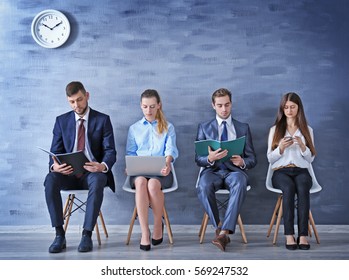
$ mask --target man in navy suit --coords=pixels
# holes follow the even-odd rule
[[[58,253],[66,248],[66,244],[65,233],[63,227],[64,222],[62,200],[60,192],[63,189],[89,189],[85,216],[81,241],[78,248],[78,252],[87,252],[92,250],[93,246],[91,237],[100,209],[103,199],[104,186],[108,186],[115,192],[115,187],[114,178],[111,170],[116,160],[116,152],[112,125],[109,116],[94,110],[88,106],[89,94],[85,89],[82,83],[74,81],[66,85],[66,95],[72,111],[68,112],[57,117],[53,131],[53,138],[51,148],[51,152],[55,154],[74,152],[78,150],[82,149],[89,160],[84,166],[86,173],[72,176],[73,168],[65,163],[59,164],[55,157],[50,158],[49,167],[50,171],[46,177],[44,182],[45,190],[45,196],[52,225],[56,231],[56,236],[53,242],[49,248],[49,253]],[[77,135],[81,135],[83,145],[81,149],[81,142]],[[81,124],[81,133],[78,132]]]
[[[228,160],[223,163],[217,161],[227,156],[228,150],[218,149],[214,151],[209,147],[208,156],[198,156],[196,153],[195,160],[197,165],[205,168],[201,171],[197,189],[198,197],[216,230],[216,238],[211,242],[224,252],[226,246],[230,241],[228,234],[234,233],[239,213],[246,195],[248,183],[248,177],[246,170],[254,167],[257,163],[251,135],[249,125],[238,121],[231,117],[232,102],[231,98],[231,94],[229,90],[222,88],[215,91],[212,96],[212,106],[216,113],[216,118],[212,120],[199,124],[197,134],[196,140],[205,140],[210,139],[223,141],[235,139],[244,136],[246,140],[244,150],[242,155],[234,155]],[[227,188],[230,193],[228,205],[225,213],[224,220],[220,220],[218,207],[216,202],[215,191],[221,188]]]

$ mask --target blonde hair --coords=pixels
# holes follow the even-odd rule
[[[156,119],[158,123],[157,126],[157,130],[159,134],[161,134],[168,131],[168,126],[167,121],[164,114],[162,110],[162,105],[160,97],[157,91],[153,89],[146,89],[141,95],[141,100],[144,98],[150,98],[155,97],[157,101],[158,104],[160,104],[160,108],[157,110]]]

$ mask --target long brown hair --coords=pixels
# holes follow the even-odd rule
[[[280,141],[285,135],[287,127],[286,117],[284,113],[284,108],[287,101],[290,101],[298,105],[298,112],[296,117],[296,121],[295,125],[299,128],[306,141],[306,145],[310,150],[313,156],[317,154],[309,131],[307,122],[304,111],[303,105],[301,99],[299,95],[293,92],[288,93],[284,94],[281,100],[276,119],[274,123],[276,127],[272,143],[272,150],[278,147]]]
[[[144,98],[150,98],[155,97],[157,101],[158,104],[160,104],[160,108],[157,110],[156,119],[158,123],[157,126],[157,130],[159,134],[162,134],[163,132],[167,132],[168,128],[167,120],[166,119],[164,114],[162,110],[162,105],[160,97],[157,91],[153,89],[146,89],[141,95],[141,101],[143,97]]]

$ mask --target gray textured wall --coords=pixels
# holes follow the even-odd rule
[[[116,195],[106,190],[103,210],[107,224],[128,224],[134,202],[132,194],[122,192],[126,134],[129,125],[141,117],[139,95],[145,88],[156,88],[162,96],[167,117],[176,127],[180,155],[176,167],[180,189],[166,197],[168,211],[174,224],[200,224],[202,213],[194,187],[198,170],[195,165],[193,143],[198,122],[215,117],[210,105],[211,92],[220,87],[228,87],[234,93],[233,114],[237,119],[250,123],[259,163],[250,173],[253,188],[248,194],[242,215],[246,224],[268,224],[277,196],[268,192],[264,184],[267,167],[266,153],[268,128],[272,125],[281,95],[288,91],[296,91],[302,96],[309,123],[313,127],[318,155],[313,166],[324,191],[311,197],[313,214],[317,224],[349,224],[348,187],[348,123],[345,109],[348,105],[348,51],[349,47],[348,28],[349,2],[344,0],[298,1],[275,0],[271,1],[211,1],[207,0],[193,1],[117,1],[67,0],[57,1],[1,0],[0,5],[0,125],[0,225],[50,225],[44,199],[43,182],[48,166],[48,158],[35,146],[50,147],[55,116],[69,110],[64,91],[66,84],[72,80],[81,80],[91,93],[90,106],[110,114],[113,123],[119,159],[114,167],[118,189]],[[31,22],[36,13],[49,8],[55,8],[65,13],[71,21],[72,33],[68,42],[59,49],[45,49],[37,45],[31,37],[30,28]]]

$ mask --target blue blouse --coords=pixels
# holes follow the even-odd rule
[[[160,135],[157,130],[157,121],[149,122],[143,117],[142,119],[131,125],[128,132],[126,148],[126,155],[151,156],[172,156],[174,161],[178,156],[178,150],[176,144],[176,136],[174,126],[168,122],[168,130]]]

